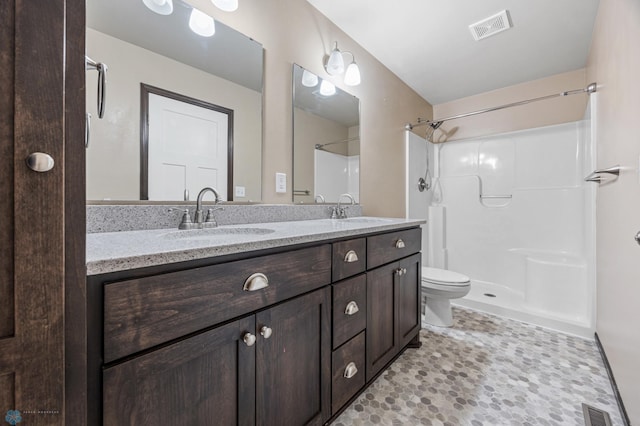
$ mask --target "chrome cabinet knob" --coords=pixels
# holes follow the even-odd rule
[[[345,309],[345,314],[350,316],[355,314],[355,313],[359,312],[359,308],[356,302],[354,301],[350,301],[347,305]]]
[[[352,378],[353,377],[357,374],[358,370],[354,362],[350,362],[345,368],[343,376],[348,379]]]
[[[266,339],[270,338],[272,334],[272,330],[271,328],[267,326],[263,326],[260,330],[260,334]]]
[[[405,244],[403,240],[402,239],[398,239],[395,244],[395,246],[398,250],[399,249],[405,248]]]
[[[344,262],[349,263],[353,263],[358,261],[359,259],[356,252],[354,250],[350,250],[345,254],[344,261]]]
[[[40,152],[34,152],[29,155],[26,159],[26,163],[28,167],[32,170],[36,172],[47,172],[53,169],[55,163],[53,158],[48,154]]]
[[[256,291],[265,288],[269,286],[268,278],[264,274],[260,273],[253,273],[245,282],[243,288],[244,291]]]
[[[395,272],[400,276],[401,276],[405,275],[407,271],[406,268],[397,268]]]
[[[638,231],[635,236],[635,238],[634,236],[636,242],[640,245],[640,231]]]
[[[246,332],[243,336],[242,340],[249,347],[254,345],[256,341],[256,336],[248,332]]]

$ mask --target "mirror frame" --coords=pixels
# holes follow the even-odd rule
[[[149,85],[144,83],[140,83],[140,195],[140,201],[149,201],[148,196],[148,172],[149,166],[148,162],[149,150],[149,95],[153,94],[218,112],[226,114],[228,118],[227,163],[227,201],[233,201],[233,157],[234,135],[234,111],[230,109],[174,92]]]

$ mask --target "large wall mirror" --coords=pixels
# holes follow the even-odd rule
[[[359,99],[297,65],[293,64],[293,199],[294,203],[336,203],[341,194],[349,194],[359,203],[360,148],[359,127]]]
[[[174,201],[195,200],[198,190],[206,186],[216,187],[226,200],[252,202],[261,201],[263,54],[262,45],[216,20],[214,35],[205,37],[190,30],[190,18],[193,8],[180,0],[174,0],[172,14],[164,15],[153,12],[140,0],[87,0],[86,53],[92,60],[107,64],[106,107],[103,119],[97,119],[97,73],[87,72],[87,111],[92,115],[87,153],[87,200],[128,200]]]

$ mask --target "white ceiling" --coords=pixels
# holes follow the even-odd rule
[[[371,0],[307,0],[315,7],[425,99],[433,105],[472,95],[585,67],[588,55],[599,0],[409,0],[393,1]],[[505,9],[509,11],[513,28],[479,41],[474,41],[467,26],[497,13]],[[366,69],[361,69],[362,78],[366,80]]]

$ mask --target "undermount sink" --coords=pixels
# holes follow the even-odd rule
[[[251,236],[266,235],[275,232],[275,230],[266,228],[252,228],[248,227],[244,228],[238,227],[236,228],[211,228],[207,229],[185,230],[178,231],[162,234],[162,238],[172,240],[179,240],[202,241],[209,240],[225,236],[234,236],[238,237],[243,236]]]

